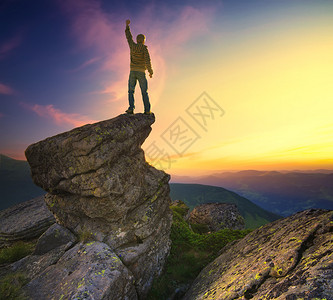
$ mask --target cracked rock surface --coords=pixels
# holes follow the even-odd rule
[[[78,236],[82,235],[92,235],[93,239],[101,243],[116,255],[134,279],[130,281],[135,287],[138,296],[143,297],[147,294],[154,278],[160,274],[170,249],[170,230],[172,218],[172,214],[169,208],[170,200],[168,183],[170,176],[162,171],[156,169],[147,163],[141,146],[151,131],[151,126],[155,120],[154,115],[134,114],[136,115],[121,115],[112,119],[93,124],[89,124],[55,136],[29,146],[26,151],[26,156],[31,168],[33,181],[48,192],[45,197],[45,201],[55,217],[58,223]],[[43,284],[43,280],[48,276],[41,276],[37,284]],[[76,262],[81,265],[83,260]]]
[[[195,299],[223,299],[227,300],[236,299],[285,299],[289,300],[296,299],[333,299],[333,212],[325,210],[307,210],[281,220],[276,221],[254,231],[243,239],[224,248],[221,255],[201,272],[185,296],[184,300]]]
[[[43,199],[43,196],[41,196],[19,204],[17,204],[0,212],[0,247],[6,246],[22,240],[29,240],[37,238],[51,226],[55,221],[54,217],[47,207]]]

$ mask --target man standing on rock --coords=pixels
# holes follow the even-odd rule
[[[133,114],[135,106],[134,105],[134,92],[137,80],[140,86],[143,100],[144,104],[144,114],[151,114],[149,98],[147,90],[148,88],[148,83],[146,77],[145,71],[147,68],[150,78],[152,78],[153,72],[151,64],[150,56],[146,45],[144,45],[146,37],[142,34],[137,35],[137,43],[134,43],[130,29],[129,25],[131,20],[126,20],[126,27],[125,32],[126,36],[130,49],[130,72],[128,84],[129,107],[125,112],[129,114]]]

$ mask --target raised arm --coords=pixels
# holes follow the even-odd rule
[[[128,20],[130,19],[126,20],[126,26],[125,33],[129,46],[131,47],[134,43],[130,29],[129,24],[130,24],[130,20]]]

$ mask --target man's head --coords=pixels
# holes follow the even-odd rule
[[[141,34],[138,34],[136,40],[137,38],[137,43],[142,44],[144,44],[146,39],[145,35]]]

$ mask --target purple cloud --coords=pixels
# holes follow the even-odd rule
[[[76,127],[82,126],[89,123],[95,123],[96,121],[97,120],[92,120],[86,117],[79,114],[73,113],[68,113],[64,112],[59,109],[55,108],[52,104],[48,105],[40,105],[36,104],[32,105],[31,104],[21,103],[22,106],[34,112],[39,116],[41,117],[50,119],[58,125],[70,125]]]
[[[21,35],[18,34],[7,41],[1,44],[0,45],[0,60],[5,58],[12,50],[18,47],[21,43],[22,39]]]
[[[15,92],[12,88],[7,85],[0,83],[0,94],[9,95],[14,95],[15,93]]]

